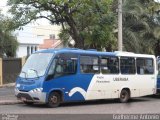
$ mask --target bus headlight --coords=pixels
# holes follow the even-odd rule
[[[32,93],[38,92],[42,92],[43,90],[43,88],[36,88],[32,90],[29,92],[34,92]]]

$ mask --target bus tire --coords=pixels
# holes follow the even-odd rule
[[[47,105],[49,106],[47,107],[54,108],[59,106],[61,101],[61,97],[59,93],[57,92],[52,92],[49,96]]]
[[[125,89],[123,89],[120,94],[120,102],[123,103],[127,103],[130,98],[130,94],[129,90]]]

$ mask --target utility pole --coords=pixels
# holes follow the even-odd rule
[[[123,51],[123,41],[122,38],[123,40],[122,35],[122,0],[118,0],[118,51]]]

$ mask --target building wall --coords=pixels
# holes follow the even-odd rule
[[[23,46],[19,45],[17,52],[17,57],[20,57],[27,56],[27,46]]]
[[[59,45],[55,48],[60,49],[66,47],[62,44]]]
[[[55,35],[55,39],[59,39],[58,33],[59,35],[61,28],[61,26],[53,25],[42,25],[38,26],[36,28],[36,25],[33,29],[33,33],[40,37],[44,39],[50,39],[50,35],[53,34]]]
[[[58,35],[60,32],[61,26],[53,25],[40,25],[32,27],[27,27],[27,26],[23,28],[25,29],[18,31],[17,30],[18,35],[17,38],[19,43],[19,47],[17,51],[17,57],[21,57],[29,55],[26,53],[28,53],[27,50],[27,46],[33,46],[34,48],[32,49],[34,49],[36,45],[37,46],[37,50],[38,50],[38,46],[39,44],[43,44],[43,40],[46,39],[50,39],[50,34],[55,35],[55,38],[53,39],[57,39],[59,38]],[[29,52],[30,55],[32,52]],[[35,50],[32,51],[34,52]]]
[[[29,45],[19,45],[19,47],[17,51],[17,57],[22,57],[27,56],[38,50],[38,45],[31,45],[27,44]]]

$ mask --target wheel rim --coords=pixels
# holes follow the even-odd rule
[[[121,96],[122,99],[126,99],[127,94],[126,93],[122,93]]]
[[[57,96],[52,96],[50,101],[54,104],[55,104],[59,101],[58,100]]]

